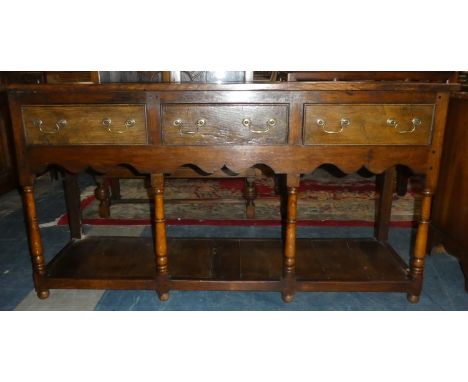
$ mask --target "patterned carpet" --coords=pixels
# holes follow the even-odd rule
[[[274,177],[263,176],[256,180],[257,196],[255,203],[256,219],[247,219],[245,212],[245,201],[241,195],[245,180],[241,178],[207,179],[167,179],[165,189],[165,211],[169,224],[180,224],[203,225],[221,223],[225,225],[245,225],[268,226],[280,224],[280,197],[275,191]],[[374,224],[376,197],[374,176],[365,177],[355,174],[338,177],[323,169],[318,169],[313,173],[303,177],[299,188],[298,209],[298,225],[369,226]],[[98,209],[99,203],[94,196],[94,186],[89,186],[82,192],[84,224],[97,225],[150,225],[150,203],[116,203],[111,206],[111,217],[105,219],[99,218]],[[392,226],[408,227],[417,219],[419,212],[419,200],[416,191],[419,183],[417,178],[409,182],[409,191],[403,198],[395,195],[392,211]],[[122,199],[139,199],[143,201],[148,198],[148,192],[143,179],[120,179]],[[65,215],[59,219],[59,225],[67,225],[67,219]]]

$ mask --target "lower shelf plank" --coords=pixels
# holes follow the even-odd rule
[[[299,240],[297,245],[296,276],[298,281],[398,281],[407,279],[407,266],[389,245],[373,239],[350,239],[319,239]]]
[[[283,289],[282,268],[283,244],[281,239],[235,239],[175,238],[168,240],[168,255],[170,278],[169,283],[170,289],[189,290],[272,290],[279,291]],[[372,239],[298,239],[297,244],[296,275],[293,288],[299,291],[407,291],[411,283],[407,274],[407,267],[390,246]],[[155,289],[157,288],[155,258],[152,238],[132,237],[88,237],[70,243],[47,265],[48,287],[53,288]]]

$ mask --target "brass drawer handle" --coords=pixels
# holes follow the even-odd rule
[[[391,127],[395,128],[396,131],[401,134],[407,133],[411,133],[415,131],[417,127],[421,126],[422,122],[421,119],[414,117],[411,122],[412,124],[412,128],[407,130],[400,130],[397,128],[399,124],[399,123],[396,119],[392,118],[388,118],[387,120],[387,124]]]
[[[39,129],[41,133],[46,134],[55,134],[59,132],[60,128],[64,128],[67,124],[67,120],[62,118],[62,119],[57,120],[56,124],[52,130],[48,130],[44,128],[42,120],[38,119],[33,120],[33,126],[34,126]]]
[[[269,118],[266,122],[266,128],[264,129],[256,129],[252,128],[252,122],[251,118],[244,118],[242,121],[243,126],[249,128],[250,132],[255,133],[265,133],[269,131],[271,127],[272,127],[276,126],[277,122],[275,118]]]
[[[128,118],[124,123],[124,129],[120,130],[113,129],[112,126],[112,119],[108,117],[107,117],[103,119],[102,120],[102,125],[111,133],[121,134],[126,132],[131,128],[133,128],[136,124],[136,120],[133,118]]]
[[[174,120],[173,125],[179,129],[179,135],[190,135],[197,134],[199,128],[205,126],[206,124],[206,119],[202,118],[196,121],[194,130],[186,127],[184,129],[184,125],[182,120],[178,118],[178,119]]]
[[[350,119],[345,118],[341,118],[340,121],[340,129],[335,131],[333,130],[328,130],[326,127],[326,121],[320,118],[316,120],[317,125],[326,133],[329,134],[335,134],[342,133],[345,127],[348,127],[351,123]]]

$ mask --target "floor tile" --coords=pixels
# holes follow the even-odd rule
[[[103,295],[104,291],[100,290],[51,290],[48,298],[43,300],[39,299],[34,291],[32,291],[16,306],[15,310],[26,311],[85,311],[94,310],[96,305]]]

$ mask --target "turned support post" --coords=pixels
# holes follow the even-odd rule
[[[255,170],[251,168],[248,172],[246,179],[246,183],[243,189],[243,195],[246,201],[246,217],[249,219],[255,219],[255,205],[254,201],[257,196],[257,191],[255,185]]]
[[[414,284],[411,292],[408,293],[407,297],[410,302],[417,303],[422,290],[423,272],[424,268],[427,245],[429,227],[430,219],[431,205],[433,193],[432,191],[426,188],[423,193],[421,212],[421,217],[418,226],[414,248],[410,264],[410,277]]]
[[[443,143],[443,139],[449,101],[449,93],[438,93],[437,98],[434,119],[434,131],[431,148],[428,154],[425,185],[422,195],[421,215],[417,231],[414,247],[410,264],[410,277],[412,281],[412,285],[407,295],[408,300],[413,303],[418,303],[422,288],[423,273],[427,248],[430,220],[432,199],[437,186],[440,166],[440,159]]]
[[[295,274],[296,252],[296,232],[297,210],[297,191],[299,184],[299,176],[292,176],[288,175],[287,180],[287,201],[286,222],[283,271],[284,275],[285,287],[282,294],[282,297],[285,302],[291,302],[294,297],[294,282]]]
[[[154,200],[154,243],[156,262],[158,285],[157,292],[160,300],[165,301],[169,299],[168,276],[168,267],[167,248],[166,229],[164,207],[164,174],[151,175],[151,184]]]
[[[106,178],[102,175],[101,179],[97,180],[97,187],[95,190],[95,195],[96,199],[100,202],[99,207],[99,216],[102,218],[110,218],[110,193]]]
[[[34,186],[25,186],[22,188],[23,194],[23,198],[25,210],[29,244],[33,270],[33,276],[34,284],[37,295],[40,299],[46,299],[49,295],[49,291],[46,285],[46,265],[43,253],[43,248],[37,216],[34,195]]]

